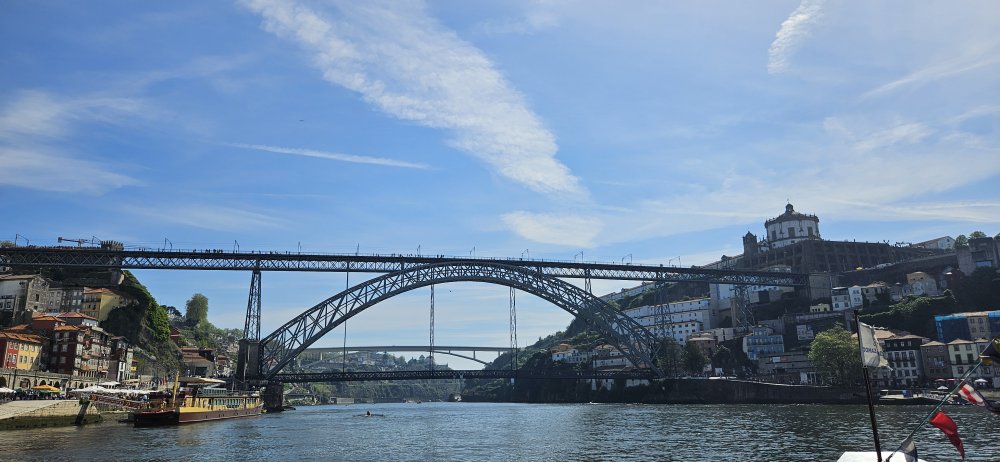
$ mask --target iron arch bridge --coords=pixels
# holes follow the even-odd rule
[[[556,305],[578,318],[582,319],[599,332],[637,366],[644,365],[656,375],[661,375],[653,360],[657,343],[654,336],[630,317],[619,312],[611,305],[580,288],[555,277],[527,268],[492,262],[463,262],[459,261],[418,266],[387,274],[361,283],[327,299],[294,318],[260,341],[256,367],[256,379],[271,380],[300,353],[333,329],[354,316],[386,299],[421,287],[452,282],[481,282],[506,286],[535,295]]]

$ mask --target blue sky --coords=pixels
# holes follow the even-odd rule
[[[1000,232],[1000,11],[992,2],[611,2],[562,0],[485,2],[309,1],[248,0],[233,2],[5,2],[0,7],[0,193],[4,208],[0,238],[28,237],[32,244],[54,244],[58,237],[116,239],[135,246],[274,250],[436,254],[697,264],[740,252],[740,236],[748,230],[762,234],[763,220],[780,214],[787,199],[800,211],[818,214],[825,239],[916,241],[978,230]],[[436,343],[506,345],[507,292],[501,288],[461,284],[438,287]],[[210,320],[225,327],[242,327],[249,277],[248,273],[139,272],[159,302],[179,306],[196,291],[210,297]],[[425,343],[429,292],[422,290],[399,297],[351,321],[348,344]],[[346,286],[343,274],[264,274],[264,331],[268,331]],[[525,294],[519,300],[522,345],[567,325],[570,316]],[[596,291],[616,290],[622,283],[596,282]],[[341,331],[322,340],[331,346],[343,342]]]

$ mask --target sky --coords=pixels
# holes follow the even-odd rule
[[[58,237],[119,240],[132,247],[381,254],[408,253],[693,265],[740,253],[743,233],[763,234],[763,222],[780,214],[788,201],[800,212],[817,214],[824,239],[911,242],[978,231],[1000,233],[1000,12],[992,1],[944,2],[861,1],[683,2],[536,0],[482,1],[330,1],[274,0],[135,2],[0,2],[0,238],[35,245],[56,245]],[[435,295],[435,344],[509,346],[507,288],[469,283],[438,286]],[[137,271],[159,303],[181,308],[194,292],[209,297],[209,320],[220,327],[243,328],[250,275],[239,272]],[[428,344],[430,289],[419,289],[386,301],[349,321],[345,336],[349,345]],[[318,302],[374,274],[263,274],[262,328],[266,334]],[[566,327],[570,315],[523,292],[517,297],[520,346]],[[594,292],[612,292],[635,283],[594,281]],[[344,344],[343,328],[316,343],[318,347]]]

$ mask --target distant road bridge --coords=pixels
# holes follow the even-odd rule
[[[569,380],[578,379],[652,379],[657,376],[653,371],[644,369],[623,371],[570,371],[548,370],[511,370],[435,370],[413,371],[355,372],[293,373],[282,373],[275,375],[273,379],[282,383],[325,382],[358,381],[411,380],[434,379],[564,379]]]
[[[490,362],[476,357],[476,352],[495,352],[499,354],[511,351],[511,347],[485,347],[436,345],[432,347],[428,346],[396,346],[349,346],[345,348],[339,347],[308,348],[299,353],[297,360],[300,366],[306,361],[322,361],[327,359],[323,356],[330,354],[342,355],[345,351],[349,352],[430,352],[449,355],[474,361],[484,365]],[[471,353],[471,355],[462,353]]]

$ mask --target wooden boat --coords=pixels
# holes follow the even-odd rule
[[[135,426],[156,426],[173,425],[261,415],[262,410],[262,400],[258,394],[217,388],[223,382],[212,379],[202,379],[185,382],[191,386],[180,389],[171,400],[163,403],[160,408],[153,408],[136,411],[133,416]]]

